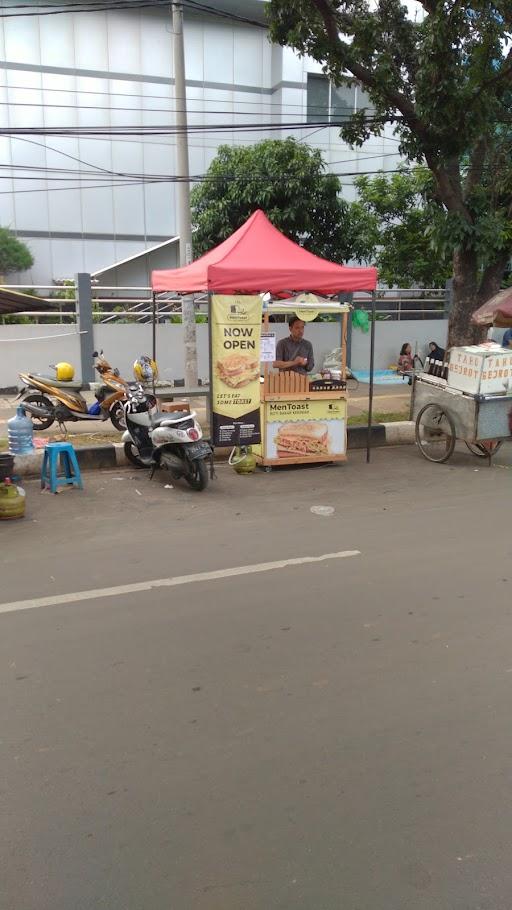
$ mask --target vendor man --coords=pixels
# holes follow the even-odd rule
[[[293,371],[302,374],[306,374],[314,369],[314,360],[312,343],[304,339],[304,333],[305,323],[298,317],[294,315],[289,319],[289,328],[290,334],[288,338],[281,339],[277,344],[276,349],[276,359],[272,365],[282,371]]]

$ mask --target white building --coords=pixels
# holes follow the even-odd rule
[[[177,236],[174,137],[164,132],[175,123],[172,39],[169,7],[110,11],[106,0],[105,11],[33,15],[41,7],[9,9],[9,2],[0,9],[0,149],[3,181],[0,193],[0,225],[9,227],[31,248],[36,262],[32,270],[13,279],[26,287],[70,277],[78,271],[99,272],[115,263],[132,261],[108,274],[120,284],[146,284],[149,269],[176,265],[178,244],[164,242]],[[191,176],[204,174],[221,143],[253,143],[266,137],[283,138],[291,134],[321,149],[329,169],[341,176],[346,196],[351,199],[352,173],[395,169],[398,159],[391,129],[385,138],[371,140],[361,150],[353,151],[340,140],[337,129],[309,127],[307,122],[346,110],[366,105],[364,94],[356,89],[331,89],[318,64],[269,43],[267,30],[237,19],[193,10],[185,8],[185,37],[190,169]],[[263,0],[209,0],[209,7],[264,23]],[[112,131],[127,128],[154,127],[153,135],[112,136]],[[94,128],[95,135],[75,135],[76,128]],[[140,251],[155,247],[154,254],[132,260]],[[239,126],[256,123],[262,129],[242,131]],[[239,129],[214,130],[222,124],[233,125]],[[290,123],[305,123],[303,128],[290,130]],[[269,122],[279,127],[271,133],[265,127]]]

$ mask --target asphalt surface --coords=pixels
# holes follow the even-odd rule
[[[1,603],[48,597],[49,605],[0,613],[0,909],[12,910],[509,910],[512,902],[511,826],[512,556],[510,514],[512,446],[507,445],[492,469],[460,449],[447,466],[430,465],[410,446],[375,451],[370,467],[357,451],[346,465],[239,477],[220,466],[216,482],[204,493],[128,471],[85,475],[86,491],[68,490],[54,497],[27,483],[27,519],[0,525]],[[360,555],[262,572],[54,604],[57,595],[347,550],[359,550]],[[318,504],[336,509],[328,518],[310,512]]]

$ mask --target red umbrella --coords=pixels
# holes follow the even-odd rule
[[[501,328],[508,328],[512,327],[512,288],[508,288],[501,291],[491,298],[477,310],[472,314],[472,322],[482,326],[493,326]]]

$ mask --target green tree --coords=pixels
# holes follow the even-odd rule
[[[451,274],[451,256],[433,253],[433,227],[441,217],[446,217],[433,198],[432,177],[426,168],[415,168],[412,172],[404,169],[393,175],[380,174],[373,178],[362,176],[354,180],[359,199],[351,205],[352,220],[359,233],[357,247],[365,252],[364,258],[375,262],[379,270],[379,278],[389,286],[397,285],[403,287],[417,286],[429,288],[443,287]]]
[[[285,140],[266,140],[249,147],[237,147],[221,146],[202,183],[193,188],[191,198],[194,256],[199,256],[223,241],[246,220],[258,208],[262,209],[274,225],[290,238],[312,252],[333,261],[342,262],[357,255],[359,251],[353,249],[348,204],[339,197],[340,183],[336,177],[326,173],[320,152],[289,138]]]
[[[0,276],[4,276],[10,273],[28,270],[32,266],[34,261],[31,252],[25,244],[17,239],[13,232],[6,228],[0,228]]]
[[[384,123],[394,121],[400,153],[412,162],[424,163],[432,176],[435,198],[447,217],[437,220],[435,238],[439,256],[452,255],[454,301],[450,319],[449,344],[459,344],[480,338],[480,332],[469,324],[472,311],[498,290],[512,252],[512,135],[511,131],[512,5],[509,0],[421,0],[424,15],[413,20],[400,0],[381,0],[375,5],[367,0],[271,0],[269,10],[270,26],[273,39],[321,62],[334,85],[357,81],[367,90],[373,108],[360,110],[341,125],[341,135],[352,144],[360,145],[373,134],[381,134]]]

